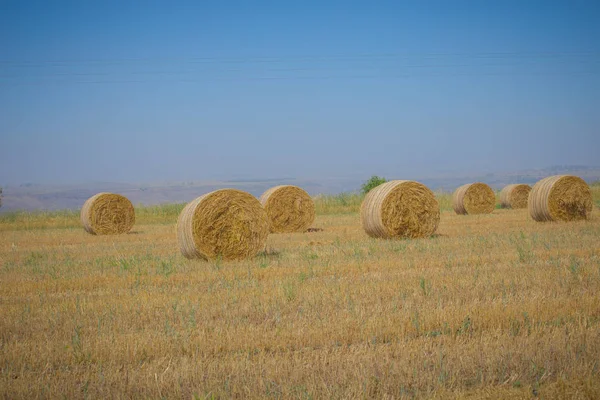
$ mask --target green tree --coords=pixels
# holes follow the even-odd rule
[[[385,178],[374,175],[361,186],[361,192],[366,195],[369,191],[383,183],[388,182]]]

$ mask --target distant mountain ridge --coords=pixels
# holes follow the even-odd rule
[[[312,195],[323,194],[334,194],[358,191],[361,184],[370,177],[366,176],[361,178],[320,178],[304,179],[288,177],[280,178],[215,180],[184,182],[147,183],[143,184],[127,183],[97,182],[69,185],[46,185],[27,183],[16,186],[12,185],[4,186],[1,213],[19,210],[42,210],[79,209],[86,199],[99,192],[115,192],[126,196],[135,204],[153,205],[165,203],[181,203],[188,202],[201,195],[220,188],[234,188],[247,191],[257,197],[270,187],[283,184],[293,184],[303,188]],[[600,167],[567,165],[521,171],[488,173],[481,175],[450,176],[441,174],[437,176],[420,178],[402,176],[401,172],[394,176],[384,176],[389,179],[413,179],[418,180],[432,189],[450,192],[462,184],[479,181],[484,182],[496,189],[500,189],[508,183],[522,183],[533,184],[544,177],[552,175],[567,174],[580,176],[589,183],[600,180]]]

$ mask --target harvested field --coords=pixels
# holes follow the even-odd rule
[[[445,206],[434,238],[391,241],[370,238],[361,228],[357,206],[351,211],[344,200],[336,210],[334,199],[329,198],[325,213],[318,213],[313,225],[322,232],[269,235],[265,252],[244,261],[188,260],[179,251],[174,227],[182,207],[139,209],[135,234],[116,236],[91,236],[82,231],[76,212],[0,215],[0,270],[2,367],[0,371],[0,396],[4,398],[63,397],[116,398],[120,397],[169,398],[531,398],[535,392],[541,398],[600,398],[600,273],[600,213],[596,207],[588,220],[557,224],[539,224],[530,218],[527,210],[505,210],[464,218]],[[438,199],[439,204],[449,204],[449,198]]]

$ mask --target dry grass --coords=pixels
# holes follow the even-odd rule
[[[534,392],[542,398],[600,398],[600,212],[595,208],[591,220],[557,224],[539,224],[530,219],[526,210],[498,210],[491,214],[466,217],[443,211],[436,238],[400,241],[374,240],[363,233],[357,212],[335,213],[333,205],[329,214],[319,214],[314,225],[325,230],[317,233],[270,235],[267,252],[247,261],[221,262],[188,261],[178,253],[175,232],[176,213],[139,212],[135,231],[123,236],[90,236],[81,230],[76,214],[16,214],[0,218],[0,396],[4,398],[58,397],[75,398],[386,398],[531,398]],[[600,198],[600,191],[593,188],[596,203]]]

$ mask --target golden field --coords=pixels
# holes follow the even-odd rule
[[[84,232],[76,212],[0,214],[0,393],[3,398],[360,398],[600,398],[600,187],[594,186],[595,208],[590,221],[567,223],[536,223],[525,210],[499,210],[484,216],[457,216],[450,210],[449,195],[438,195],[443,212],[437,235],[428,239],[399,241],[370,239],[361,228],[358,215],[358,196],[318,197],[316,226],[321,232],[270,235],[266,252],[251,260],[238,262],[189,261],[179,254],[174,227],[181,205],[139,208],[133,232],[120,236],[93,236]]]

